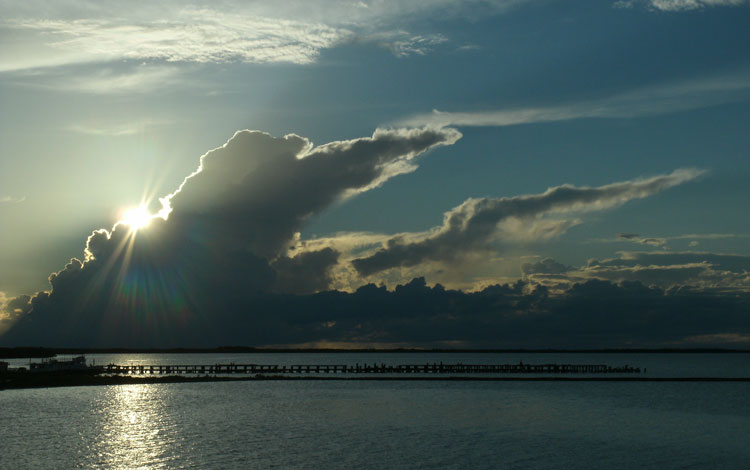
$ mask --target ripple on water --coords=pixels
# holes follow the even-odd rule
[[[462,469],[579,467],[583,468],[742,468],[750,458],[750,404],[750,383],[591,383],[289,382],[235,382],[139,385],[0,391],[1,443],[0,468],[56,469],[61,468],[285,468],[343,468],[384,469],[419,468]]]

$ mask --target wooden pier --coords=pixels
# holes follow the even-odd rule
[[[179,375],[192,374],[350,374],[577,374],[640,373],[640,368],[628,366],[614,367],[602,364],[587,365],[575,364],[466,364],[459,363],[453,364],[434,363],[395,365],[383,364],[358,364],[352,365],[334,364],[271,365],[265,364],[231,364],[197,365],[124,365],[110,364],[103,367],[101,373],[112,374],[142,375],[167,374]]]

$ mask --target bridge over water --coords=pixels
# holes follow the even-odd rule
[[[470,364],[457,363],[451,364],[438,363],[393,365],[387,364],[308,364],[290,365],[244,364],[228,363],[230,364],[196,365],[170,365],[164,364],[154,365],[132,364],[125,365],[111,364],[104,366],[102,372],[110,374],[276,374],[409,374],[413,373],[426,374],[577,374],[640,373],[640,368],[629,366],[614,367],[603,364]]]

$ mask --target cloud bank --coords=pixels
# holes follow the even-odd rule
[[[417,278],[390,291],[369,283],[352,293],[334,291],[302,296],[245,296],[241,309],[215,308],[209,321],[201,318],[148,320],[144,314],[106,315],[86,309],[80,312],[62,311],[58,316],[38,317],[31,321],[33,314],[25,317],[2,339],[3,345],[42,344],[53,347],[73,344],[94,347],[115,346],[146,347],[242,345],[336,345],[371,346],[399,344],[426,347],[554,348],[748,346],[750,327],[747,312],[750,307],[750,296],[746,293],[730,296],[690,290],[667,291],[631,281],[619,283],[594,280],[574,284],[562,294],[553,295],[543,286],[525,281],[491,286],[475,293],[447,290],[440,285],[428,286],[423,278]]]
[[[729,295],[741,295],[750,290],[750,256],[691,251],[674,252],[659,251],[639,251],[635,252],[621,252],[617,257],[604,259],[591,259],[583,266],[576,267],[563,265],[551,259],[523,265],[524,278],[532,282],[541,283],[548,287],[563,290],[576,283],[586,282],[593,279],[617,283],[626,282],[638,282],[648,286],[670,292],[685,291],[723,293]]]
[[[0,51],[0,71],[126,60],[190,63],[274,63],[311,64],[317,60],[322,51],[353,41],[381,44],[400,57],[425,54],[448,39],[439,33],[412,33],[404,29],[412,20],[431,16],[448,17],[476,16],[477,7],[484,14],[496,14],[530,0],[411,1],[342,2],[337,0],[293,1],[272,4],[265,2],[150,2],[136,1],[126,3],[108,1],[73,4],[41,0],[30,0],[22,4],[0,2],[0,32],[7,31],[6,52]]]
[[[700,170],[682,169],[667,175],[662,175],[646,179],[621,182],[593,188],[582,188],[566,185],[550,188],[541,194],[501,198],[473,198],[445,213],[442,225],[424,233],[416,234],[401,234],[388,239],[382,248],[370,256],[355,259],[352,263],[360,275],[367,276],[390,268],[412,266],[428,261],[450,262],[469,252],[488,250],[491,243],[500,238],[514,237],[529,240],[557,236],[579,221],[572,219],[550,219],[544,217],[602,210],[618,206],[634,199],[641,199],[694,179],[704,172]]]
[[[111,230],[96,230],[87,238],[84,261],[74,258],[60,271],[49,276],[51,291],[13,300],[24,304],[22,311],[39,323],[68,311],[88,312],[110,318],[140,312],[148,314],[150,321],[174,321],[174,315],[192,315],[192,320],[220,308],[238,309],[246,295],[272,292],[304,294],[326,289],[330,283],[329,271],[338,261],[339,253],[329,248],[287,256],[290,247],[298,237],[297,233],[309,217],[322,211],[332,204],[377,187],[393,177],[416,169],[416,157],[434,148],[452,144],[462,136],[456,129],[378,129],[369,137],[333,142],[316,147],[309,140],[294,134],[278,138],[259,131],[239,131],[226,144],[202,155],[198,169],[186,178],[177,190],[161,199],[160,216],[153,216],[147,228],[135,231],[122,221]]]
[[[748,337],[748,259],[721,255],[632,253],[574,268],[549,259],[523,265],[524,279],[513,283],[490,283],[475,292],[451,291],[438,284],[430,288],[422,276],[407,282],[408,269],[400,273],[394,290],[365,283],[363,277],[393,268],[414,267],[428,272],[435,263],[450,268],[480,258],[497,259],[495,242],[550,238],[581,222],[579,215],[612,208],[636,199],[648,197],[701,176],[701,170],[683,169],[668,174],[593,187],[556,186],[540,194],[501,198],[470,199],[446,213],[442,225],[426,232],[393,236],[354,232],[317,240],[301,240],[299,233],[309,218],[338,202],[378,187],[392,177],[415,170],[419,156],[438,147],[453,145],[462,135],[452,128],[418,128],[414,129],[378,129],[371,136],[314,146],[307,138],[292,134],[277,138],[259,131],[239,131],[225,144],[202,155],[198,169],[183,180],[180,187],[160,200],[161,208],[147,227],[136,231],[121,221],[111,230],[95,230],[87,240],[84,261],[75,258],[49,278],[50,290],[8,299],[3,295],[0,328],[11,328],[0,337],[1,345],[168,347],[187,346],[310,344],[406,344],[431,347],[603,347],[696,344]],[[328,290],[344,278],[353,291]],[[678,284],[661,286],[649,279],[674,279]]]
[[[320,24],[289,20],[240,15],[204,9],[182,9],[179,16],[166,21],[139,21],[91,19],[63,20],[28,20],[11,22],[10,26],[17,29],[31,30],[51,39],[49,46],[56,49],[76,51],[83,58],[110,60],[114,59],[159,60],[174,62],[218,63],[235,61],[260,63],[279,62],[306,64],[313,62],[321,50],[332,46],[352,34],[349,31]]]

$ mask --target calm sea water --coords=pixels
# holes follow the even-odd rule
[[[472,382],[302,382],[296,381],[169,384],[85,387],[0,391],[0,468],[58,469],[71,468],[245,468],[316,469],[339,468],[386,469],[438,468],[473,469],[518,468],[748,468],[750,456],[750,383]],[[648,367],[648,376],[705,375],[749,376],[748,355],[579,355],[525,355],[518,357],[483,355],[379,355],[329,354],[296,356],[283,355],[182,355],[96,356],[97,363],[135,361],[146,363],[265,363],[274,364],[379,362],[394,363],[452,362],[599,363]]]

